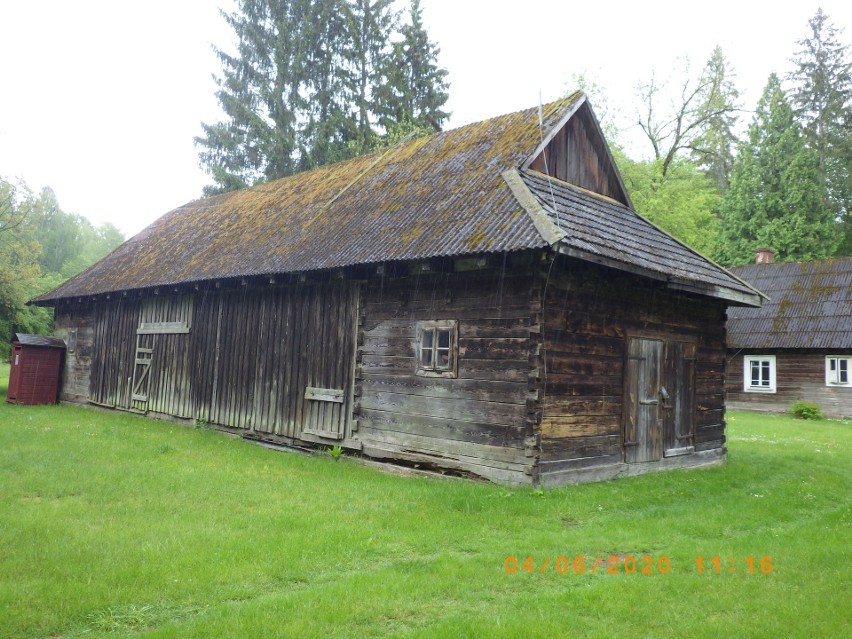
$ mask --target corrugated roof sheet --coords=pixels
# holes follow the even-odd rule
[[[689,289],[723,289],[736,296],[743,295],[758,302],[758,292],[706,258],[679,242],[621,203],[549,177],[540,173],[527,170],[521,173],[524,181],[550,219],[566,235],[561,243],[591,257],[596,256],[613,266],[646,272],[672,283],[678,283]]]
[[[391,260],[407,260],[485,252],[501,252],[546,246],[502,179],[501,170],[521,165],[540,140],[538,107],[403,143],[393,148],[242,190],[192,202],[168,213],[92,267],[35,301],[44,302],[64,298],[222,278],[307,271]],[[584,97],[580,93],[542,107],[544,132],[551,130],[570,107]]]
[[[93,266],[33,302],[47,304],[61,299],[219,279],[311,271],[380,262],[541,248],[549,245],[535,225],[543,216],[526,211],[503,176],[504,171],[517,169],[585,100],[579,92],[563,100],[430,136],[401,143],[396,147],[232,193],[191,202],[168,213]],[[721,269],[663,233],[619,203],[554,180],[559,195],[554,206],[546,177],[528,170],[523,177],[551,218],[570,229],[564,245],[592,258],[596,256],[636,267],[641,272],[705,294],[755,304],[757,293]]]
[[[761,309],[729,309],[727,327],[729,348],[781,348],[852,349],[852,257],[818,261],[745,265],[730,270],[769,295],[770,299]]]

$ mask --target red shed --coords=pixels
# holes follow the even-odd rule
[[[9,385],[7,393],[7,402],[23,404],[56,404],[65,342],[58,338],[16,333],[12,343],[11,366]]]

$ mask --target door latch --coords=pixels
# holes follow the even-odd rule
[[[662,399],[662,404],[663,408],[668,409],[673,408],[669,402],[670,397],[665,387],[661,385],[659,393]]]

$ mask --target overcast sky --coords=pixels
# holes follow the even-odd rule
[[[111,221],[128,235],[136,233],[159,216],[199,196],[208,179],[199,166],[193,142],[202,121],[213,122],[220,117],[212,77],[220,68],[210,45],[226,47],[234,40],[217,9],[232,7],[232,0],[150,0],[132,3],[109,0],[0,0],[0,176],[23,178],[32,190],[52,186],[64,211],[83,214],[96,224]],[[747,108],[753,108],[770,72],[787,73],[797,40],[807,36],[807,22],[821,5],[836,26],[846,29],[844,43],[852,40],[852,2],[835,0],[786,2],[721,1],[706,3],[645,0],[627,2],[552,0],[421,0],[428,33],[441,49],[440,64],[449,70],[451,127],[524,108],[559,97],[571,88],[572,74],[584,73],[604,87],[610,100],[629,116],[636,82],[680,68],[678,59],[688,57],[697,72],[719,43],[731,62]]]

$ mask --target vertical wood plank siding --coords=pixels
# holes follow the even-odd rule
[[[92,338],[92,365],[90,379],[89,397],[91,401],[107,406],[129,409],[130,405],[131,384],[135,365],[136,332],[139,320],[140,300],[131,298],[114,299],[96,303],[94,310],[94,330]]]
[[[726,384],[729,408],[784,412],[796,401],[806,401],[818,403],[827,417],[842,418],[852,416],[852,387],[830,387],[825,384],[825,356],[830,355],[852,357],[852,352],[848,349],[824,350],[794,349],[765,349],[761,350],[743,350],[730,355]],[[774,355],[776,359],[776,393],[744,392],[743,363],[745,355]]]
[[[593,124],[586,110],[581,110],[555,135],[543,152],[530,164],[532,169],[552,176],[564,181],[624,202],[624,197],[611,163],[606,160],[606,148],[596,132],[592,132]]]
[[[351,390],[357,296],[354,284],[342,282],[319,286],[311,285],[227,291],[206,290],[192,296],[166,296],[100,302],[86,310],[70,307],[57,312],[57,334],[77,326],[79,356],[65,376],[74,381],[63,390],[71,400],[86,395],[92,402],[118,408],[132,408],[290,439],[301,438],[304,428],[338,432],[343,439],[352,407],[351,392],[345,392],[343,404],[305,400],[305,386]],[[130,391],[137,345],[137,330],[142,322],[186,323],[189,333],[139,334],[139,345],[153,349],[145,400],[131,401]],[[80,387],[83,376],[89,381],[85,393]],[[85,330],[90,323],[94,325],[89,338]],[[92,358],[86,371],[87,357]]]
[[[498,270],[450,274],[423,274],[369,282],[364,289],[359,371],[360,404],[358,412],[359,434],[364,452],[373,456],[405,459],[465,470],[505,483],[529,483],[534,461],[526,439],[532,435],[527,402],[531,350],[536,346],[531,338],[531,272],[514,273]],[[432,320],[458,320],[458,378],[416,376],[416,322]]]
[[[695,341],[695,451],[721,447],[724,442],[724,304],[718,301],[673,293],[645,279],[591,266],[579,261],[567,260],[564,267],[552,269],[546,278],[544,316],[545,375],[542,385],[544,399],[541,429],[541,461],[561,468],[621,462],[623,454],[623,435],[624,377],[628,336]]]

